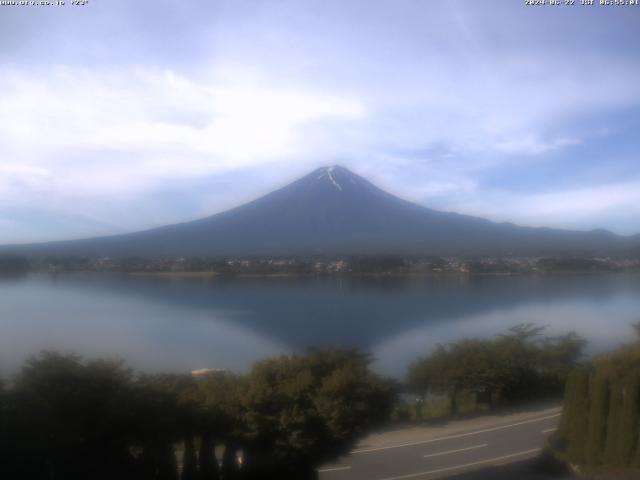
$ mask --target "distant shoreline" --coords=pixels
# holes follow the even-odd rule
[[[74,273],[120,273],[128,276],[137,277],[180,278],[189,278],[210,279],[219,278],[223,279],[232,278],[359,278],[430,278],[453,277],[507,277],[540,276],[587,275],[618,274],[630,273],[635,274],[640,274],[640,269],[628,269],[626,270],[589,270],[520,272],[490,272],[486,273],[468,272],[441,272],[387,273],[351,273],[347,272],[335,273],[324,273],[320,274],[310,273],[234,273],[207,271],[208,272],[192,271],[160,272],[147,272],[143,271],[127,272],[103,272],[79,271]],[[58,272],[62,273],[73,273],[75,272]]]
[[[286,273],[271,273],[267,274],[253,273],[240,273],[234,274],[209,271],[205,272],[195,271],[159,272],[152,272],[139,271],[135,272],[112,272],[115,273],[124,273],[125,275],[139,277],[156,277],[179,278],[223,278],[242,277],[246,278],[261,277],[279,278],[280,277],[307,277],[316,276],[318,275]]]

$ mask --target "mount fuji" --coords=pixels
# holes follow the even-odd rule
[[[613,254],[640,250],[640,238],[619,236],[606,230],[576,231],[542,228],[523,227],[508,223],[498,223],[476,217],[434,210],[406,201],[380,189],[365,179],[340,166],[320,168],[293,183],[244,205],[199,220],[128,234],[88,239],[2,247],[1,251],[8,251],[35,256],[48,255],[71,256],[197,256],[363,254],[484,255]]]

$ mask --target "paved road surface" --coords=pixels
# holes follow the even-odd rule
[[[338,463],[326,466],[319,470],[321,480],[402,480],[406,479],[427,480],[442,478],[485,478],[478,473],[497,466],[517,463],[523,466],[539,453],[548,435],[555,430],[560,416],[559,408],[542,410],[525,416],[496,418],[490,423],[460,422],[438,436],[432,436],[425,428],[422,439],[412,435],[411,441],[366,446],[356,449]],[[493,478],[494,474],[490,474],[487,479]]]

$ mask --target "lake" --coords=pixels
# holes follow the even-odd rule
[[[401,377],[410,361],[428,352],[434,345],[468,336],[490,337],[516,324],[529,322],[547,326],[550,335],[575,330],[589,340],[589,354],[612,348],[632,337],[631,323],[640,320],[640,274],[583,275],[398,278],[272,278],[188,279],[99,274],[32,274],[24,277],[0,280],[0,372],[3,376],[15,371],[26,357],[45,348],[75,352],[87,357],[120,357],[139,370],[177,372],[209,367],[245,372],[254,361],[273,355],[301,350],[309,346],[330,344],[360,347],[376,356],[374,368],[381,373]]]

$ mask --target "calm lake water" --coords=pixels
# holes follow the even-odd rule
[[[398,279],[219,279],[215,280],[177,279],[90,274],[32,275],[17,279],[0,279],[0,374],[10,374],[29,355],[44,349],[71,351],[90,357],[104,356],[125,358],[131,366],[145,370],[187,371],[207,367],[246,371],[253,362],[270,355],[301,350],[307,346],[332,344],[361,347],[376,356],[375,368],[382,373],[402,377],[407,365],[417,356],[427,353],[435,344],[470,336],[491,336],[519,323],[530,322],[548,326],[549,333],[563,333],[573,329],[589,339],[590,354],[611,348],[632,337],[631,323],[640,319],[640,275],[612,275],[492,277],[449,277]]]

